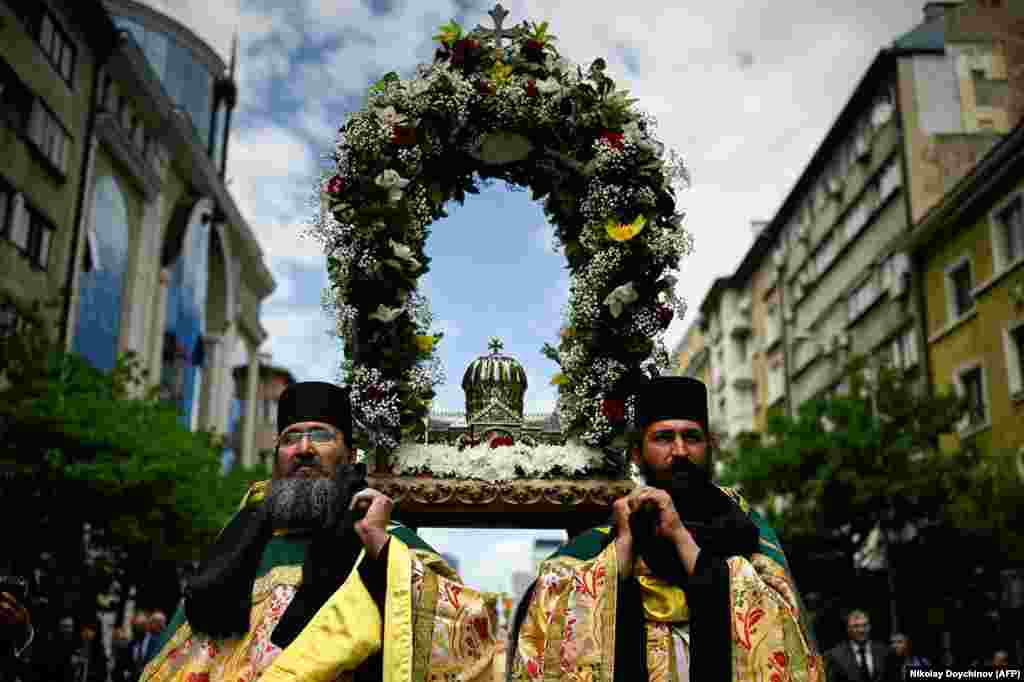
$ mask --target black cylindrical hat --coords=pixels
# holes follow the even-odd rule
[[[336,427],[344,434],[346,443],[352,444],[352,420],[350,399],[347,391],[333,384],[322,382],[299,382],[291,385],[282,392],[278,402],[278,414],[277,425],[279,434],[294,423],[313,421],[326,423]]]
[[[675,419],[686,419],[695,421],[701,424],[706,432],[708,428],[708,416],[707,389],[704,383],[691,377],[663,376],[652,379],[641,386],[637,392],[635,420],[636,427],[641,430],[655,421]]]

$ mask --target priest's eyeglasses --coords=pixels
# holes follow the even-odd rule
[[[321,427],[315,427],[307,430],[301,430],[289,431],[282,434],[279,439],[279,445],[286,447],[292,447],[298,445],[307,436],[313,444],[325,444],[334,442],[336,438],[336,434],[332,430]]]

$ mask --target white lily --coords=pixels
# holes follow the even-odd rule
[[[402,307],[396,308],[391,308],[380,304],[375,312],[369,315],[370,319],[378,320],[384,323],[389,323],[395,320],[404,310]]]
[[[389,201],[394,203],[400,200],[403,194],[403,189],[409,184],[409,180],[401,177],[398,172],[392,169],[388,169],[376,176],[375,183],[379,186],[389,191]]]
[[[546,79],[535,82],[538,92],[545,95],[557,93],[562,90],[562,85],[554,78],[550,77]]]
[[[635,290],[633,282],[629,282],[616,288],[604,299],[604,304],[608,305],[613,318],[618,318],[627,306],[638,300],[638,294]]]
[[[388,106],[386,107],[375,107],[374,112],[384,125],[390,126],[397,125],[405,122],[406,118],[403,114],[398,113],[393,106]]]
[[[407,263],[413,271],[420,269],[420,263],[412,254],[411,248],[403,244],[397,242],[393,240],[388,240],[393,253],[398,260]]]

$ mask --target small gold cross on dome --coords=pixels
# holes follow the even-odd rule
[[[503,344],[501,340],[496,337],[492,337],[488,345],[489,348],[492,352],[492,354],[499,354],[503,348]]]
[[[495,29],[488,29],[481,25],[479,25],[474,29],[474,33],[481,35],[482,37],[493,38],[496,50],[500,52],[504,52],[502,42],[504,38],[513,38],[518,37],[521,33],[521,28],[516,28],[505,30],[503,24],[509,13],[499,2],[488,13],[495,25]]]

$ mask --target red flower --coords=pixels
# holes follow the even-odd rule
[[[601,139],[616,149],[621,150],[624,148],[624,134],[620,132],[616,132],[605,130],[600,135]]]
[[[674,316],[674,312],[669,306],[658,306],[656,313],[658,320],[663,327],[667,327],[671,322]]]
[[[622,422],[625,418],[625,401],[614,399],[605,399],[602,403],[602,414],[611,422]]]
[[[770,678],[770,682],[782,682],[782,676],[777,672],[773,672]]]
[[[491,95],[495,94],[495,88],[491,83],[487,81],[482,80],[477,82],[476,87],[477,91],[482,94]]]
[[[525,46],[526,49],[535,51],[539,51],[544,49],[544,43],[535,39],[530,39],[526,41]]]
[[[538,97],[539,91],[534,80],[530,80],[527,84],[526,91],[527,96],[532,97]]]
[[[405,146],[411,146],[416,144],[416,128],[411,126],[399,126],[397,125],[393,127],[392,142],[398,145]]]
[[[453,47],[451,60],[454,65],[461,65],[466,62],[468,56],[467,53],[479,49],[480,45],[479,41],[472,39],[461,39],[455,43]]]
[[[785,652],[780,650],[773,653],[773,658],[776,664],[781,667],[785,667],[788,661],[787,656]]]
[[[339,175],[335,175],[327,182],[327,192],[332,195],[340,195],[344,190],[346,185],[345,181],[346,180]]]
[[[369,386],[366,391],[366,396],[368,400],[372,401],[376,401],[384,398],[387,393],[382,389],[377,386]]]
[[[494,449],[498,447],[509,446],[514,445],[514,439],[510,436],[499,436],[492,439],[490,443],[490,448]]]
[[[186,682],[209,682],[210,676],[208,672],[198,673],[193,672],[188,675]]]
[[[530,678],[535,678],[540,676],[540,667],[536,660],[530,659],[527,664],[527,671]]]

